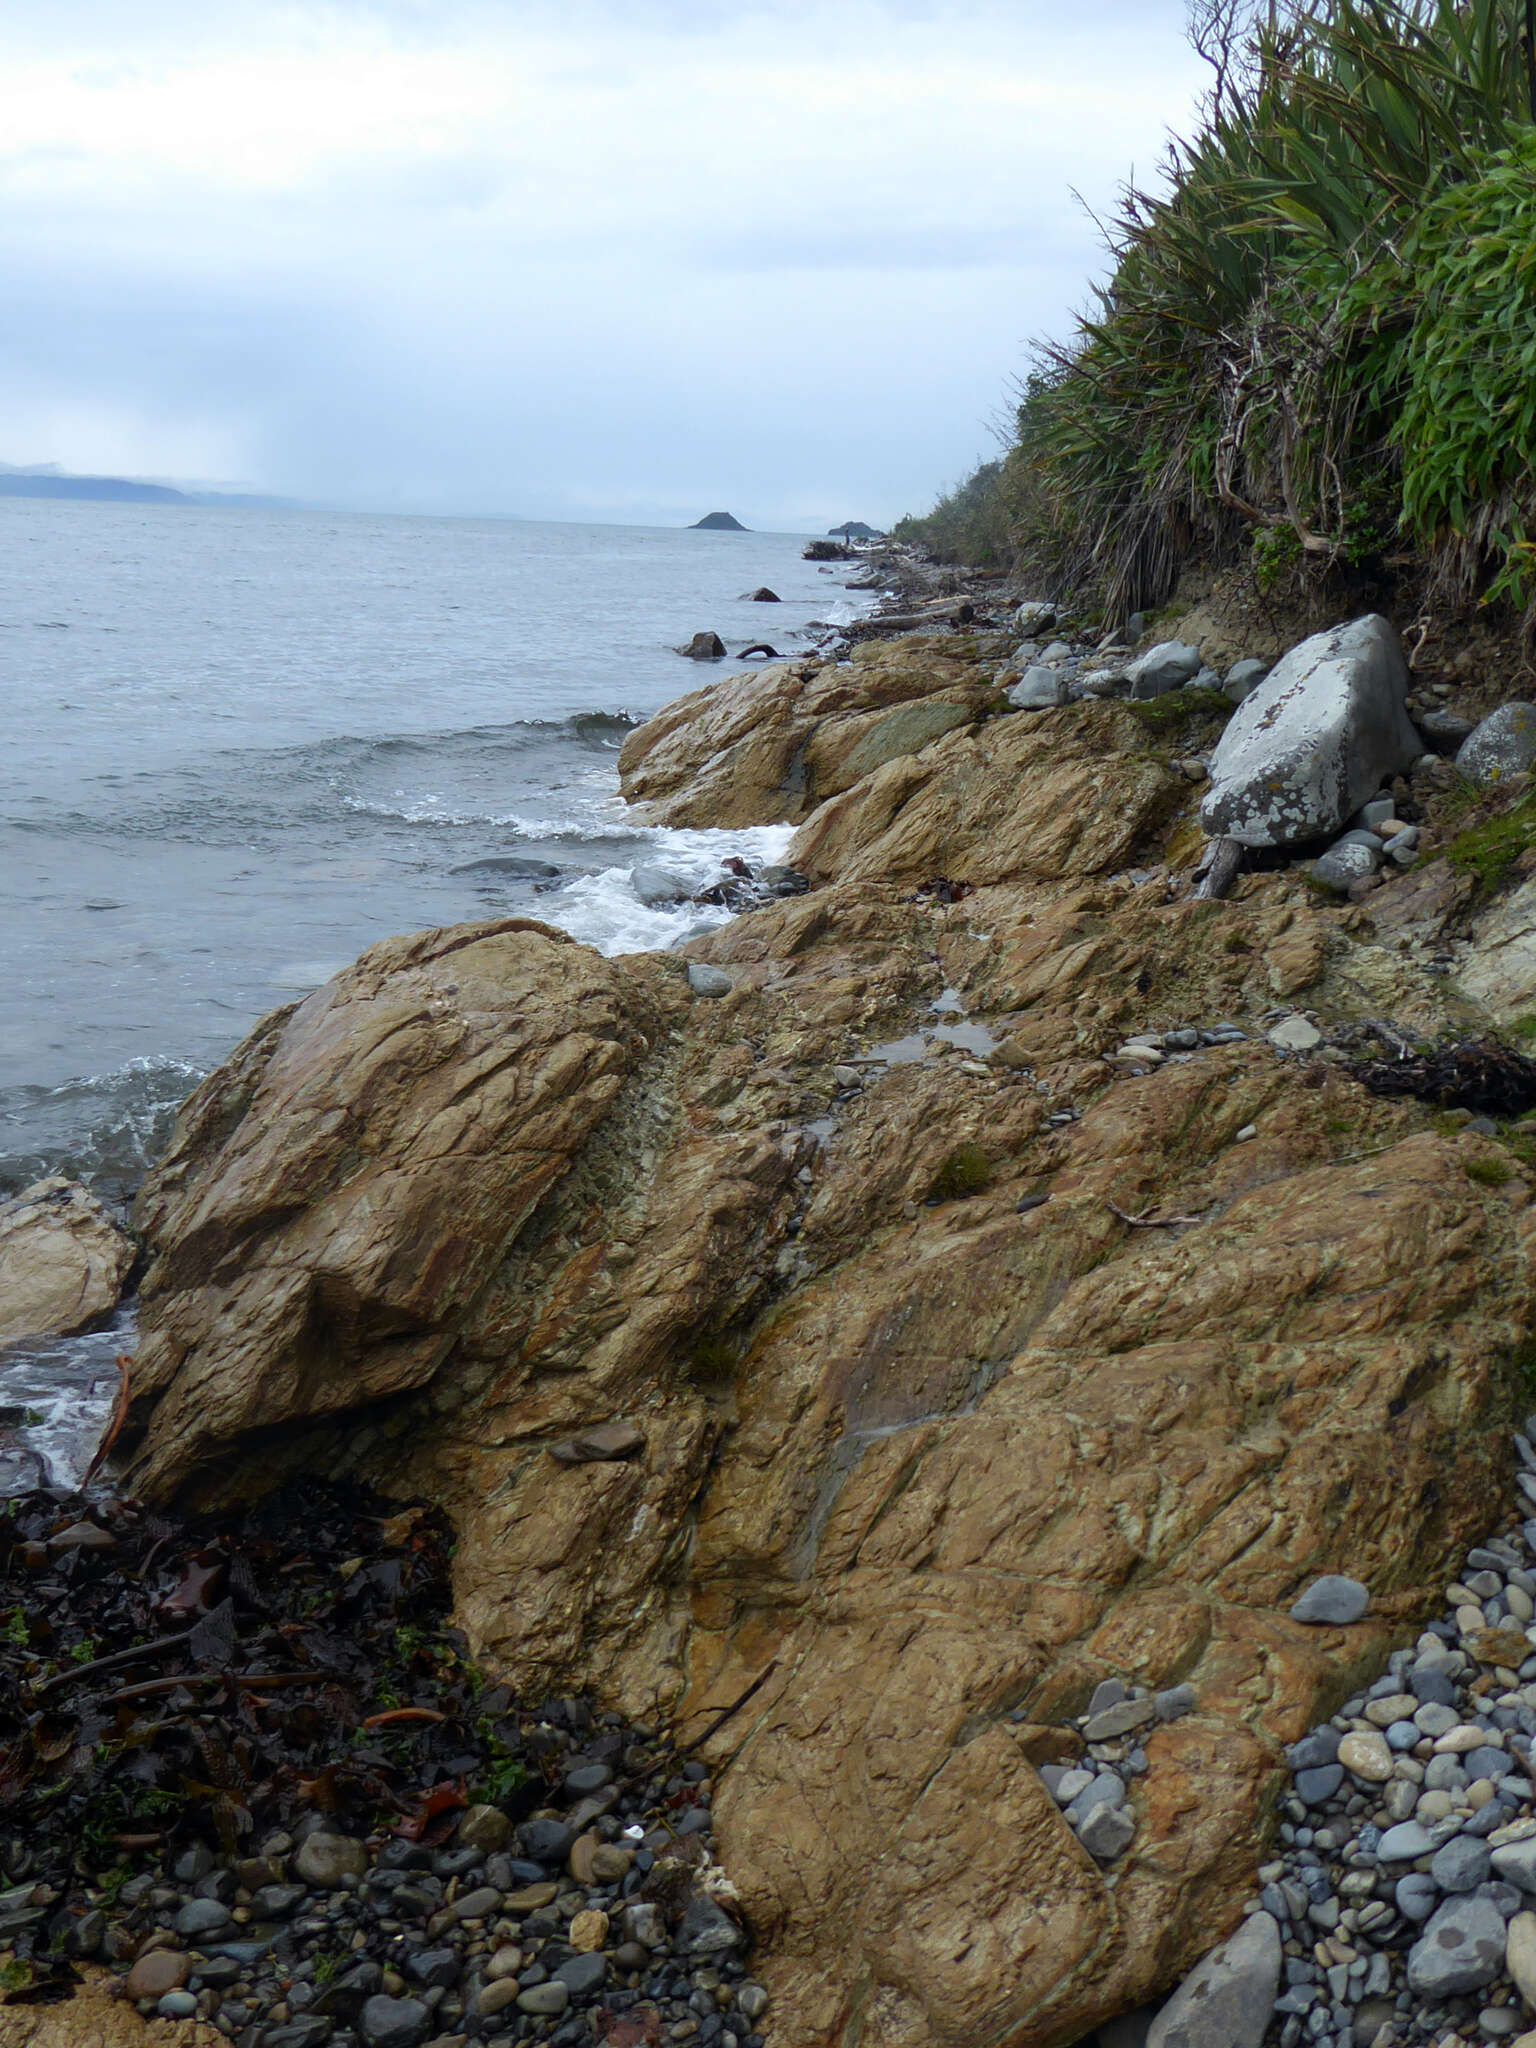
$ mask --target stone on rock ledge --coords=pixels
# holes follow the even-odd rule
[[[1138,700],[1151,699],[1184,686],[1199,673],[1203,663],[1198,648],[1170,640],[1155,646],[1132,663],[1127,670],[1131,697]]]
[[[1147,2048],[1261,2048],[1282,1970],[1282,1946],[1278,1924],[1267,1912],[1254,1913],[1228,1941],[1201,1962],[1162,2009],[1147,2035]]]
[[[1307,1019],[1296,1014],[1285,1019],[1267,1033],[1270,1044],[1283,1051],[1311,1051],[1322,1043],[1322,1033]],[[1293,1616],[1302,1619],[1309,1617]]]
[[[1201,822],[1210,837],[1231,837],[1248,846],[1285,846],[1335,833],[1392,776],[1416,760],[1422,746],[1406,712],[1407,671],[1398,637],[1386,619],[1373,615],[1308,639],[1290,651],[1234,712],[1211,758],[1211,786],[1201,805]]]
[[[1290,1617],[1295,1621],[1320,1625],[1348,1625],[1359,1621],[1367,1611],[1370,1597],[1368,1589],[1358,1581],[1341,1575],[1329,1574],[1315,1579],[1290,1608]]]
[[[116,1303],[135,1252],[129,1239],[116,1227],[100,1201],[85,1188],[56,1175],[28,1187],[10,1201],[0,1202],[0,1343],[37,1335],[78,1333],[108,1314]]]
[[[1536,762],[1536,705],[1515,699],[1499,706],[1475,727],[1456,753],[1455,764],[1462,774],[1482,787],[1493,787],[1511,776],[1529,771]]]
[[[619,1421],[595,1425],[549,1447],[549,1455],[560,1463],[577,1464],[625,1460],[645,1451],[646,1441],[643,1432],[632,1422]]]
[[[690,989],[698,996],[711,998],[723,996],[731,992],[732,984],[730,976],[722,970],[706,963],[690,962],[687,969],[687,978]]]

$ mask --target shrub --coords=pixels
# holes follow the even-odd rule
[[[1531,466],[1536,447],[1536,211],[1532,55],[1523,43],[1525,0],[1306,0],[1256,31],[1244,75],[1222,87],[1193,140],[1173,145],[1162,193],[1129,190],[1109,235],[1115,270],[1068,346],[1046,346],[1018,410],[1016,442],[1001,471],[1015,543],[1025,561],[1049,563],[1054,579],[1100,594],[1110,620],[1165,601],[1190,554],[1237,561],[1249,546],[1258,578],[1275,585],[1299,568],[1364,563],[1406,537],[1424,550],[1442,592],[1529,603],[1536,585]]]

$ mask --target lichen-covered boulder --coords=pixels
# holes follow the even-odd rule
[[[1334,834],[1389,777],[1405,768],[1424,751],[1406,711],[1407,670],[1398,636],[1386,618],[1374,614],[1312,637],[1290,651],[1236,710],[1211,758],[1211,785],[1200,807],[1206,833],[1256,847],[1288,846]]]
[[[1516,774],[1528,772],[1536,762],[1536,705],[1517,699],[1501,705],[1479,723],[1462,744],[1456,756],[1456,768],[1481,787],[1492,788]]]

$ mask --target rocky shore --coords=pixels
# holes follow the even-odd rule
[[[508,1701],[592,1700],[622,1745],[664,1728],[709,1784],[709,1840],[750,1950],[708,1964],[675,1947],[627,1983],[671,2027],[803,2048],[1222,2048],[1501,2040],[1521,2030],[1536,1584],[1515,1467],[1527,1456],[1536,1069],[1522,1051],[1536,1003],[1536,730],[1504,689],[1446,653],[1412,670],[1388,622],[1344,618],[1280,647],[1211,600],[1119,641],[997,583],[922,592],[918,570],[897,611],[833,649],[712,683],[629,736],[624,789],[662,823],[797,828],[772,896],[677,954],[605,959],[527,918],[388,939],[303,1003],[273,1013],[192,1097],[134,1215],[147,1264],[117,1452],[119,1489],[161,1515],[226,1514],[316,1473],[441,1506],[453,1528],[452,1621]],[[444,1990],[472,2034],[500,1944],[563,1982],[491,1879],[495,1900]],[[509,1997],[521,2038],[629,2042],[630,2014],[538,2013]],[[0,2019],[0,2039],[62,2041],[90,1995]],[[566,1866],[550,1906],[605,1915],[616,1958],[624,1907]]]

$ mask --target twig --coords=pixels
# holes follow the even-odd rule
[[[1177,1216],[1156,1218],[1145,1212],[1138,1216],[1129,1215],[1110,1200],[1106,1205],[1113,1214],[1129,1226],[1141,1228],[1171,1228],[1179,1226],[1197,1224],[1203,1220],[1200,1216]]]
[[[240,1674],[230,1671],[185,1674],[141,1683],[106,1696],[105,1704],[117,1704],[173,1691],[181,1687],[232,1684],[248,1688],[268,1690],[284,1687],[328,1682],[325,1674],[316,1672],[277,1674]]]
[[[776,1659],[768,1665],[764,1670],[733,1703],[726,1708],[696,1737],[678,1751],[678,1755],[687,1755],[712,1738],[767,1682],[777,1668]]]
[[[119,1375],[119,1384],[111,1416],[81,1482],[81,1487],[88,1485],[109,1454],[127,1419],[130,1400],[130,1375],[132,1360],[131,1354],[119,1353],[115,1360]]]
[[[443,1723],[449,1717],[436,1710],[415,1706],[388,1710],[375,1714],[364,1719],[361,1725],[367,1730],[401,1723],[414,1722]]]
[[[136,1662],[147,1661],[186,1646],[196,1628],[146,1644],[135,1646],[77,1665],[58,1673],[32,1689],[37,1696],[105,1670],[120,1668]]]

